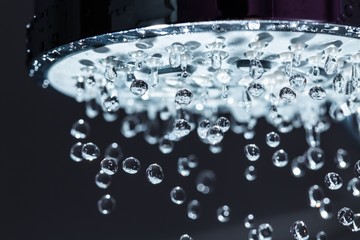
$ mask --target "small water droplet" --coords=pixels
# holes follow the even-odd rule
[[[305,159],[305,163],[309,170],[318,170],[322,168],[325,162],[325,154],[323,150],[319,148],[315,147],[310,147],[305,153],[304,155]]]
[[[214,154],[218,154],[222,152],[223,148],[221,143],[217,143],[219,144],[210,144],[209,147],[209,151]]]
[[[342,149],[338,149],[335,155],[335,156],[334,160],[337,167],[337,168],[342,169],[347,169],[350,165],[351,161],[351,157],[349,153],[346,150]]]
[[[360,160],[359,160],[355,163],[354,168],[354,170],[356,177],[360,178]]]
[[[248,214],[245,218],[244,220],[244,224],[245,228],[249,229],[254,227],[255,218],[253,214]]]
[[[90,126],[85,120],[81,119],[77,120],[72,126],[71,131],[70,130],[71,135],[77,139],[83,139],[89,136],[90,130]]]
[[[202,170],[198,175],[195,181],[196,187],[196,189],[200,192],[204,194],[209,194],[215,191],[216,180],[216,176],[214,172],[211,170]]]
[[[320,68],[318,66],[314,65],[314,67],[313,65],[310,71],[310,74],[312,74],[312,76],[317,77],[320,75]]]
[[[82,157],[87,160],[89,161],[93,161],[94,160],[100,156],[100,148],[99,150],[98,146],[91,142],[87,143],[82,146]]]
[[[302,221],[295,221],[291,227],[290,230],[291,235],[297,240],[305,240],[309,239],[309,234],[308,229],[304,222]]]
[[[330,172],[326,174],[325,177],[324,181],[326,186],[331,190],[337,190],[341,188],[343,184],[343,181],[340,175],[334,172]]]
[[[280,91],[279,93],[279,97],[287,103],[289,103],[295,100],[296,97],[296,93],[291,89],[287,87],[283,87]]]
[[[117,77],[117,73],[116,72],[115,67],[114,67],[110,65],[108,65],[105,70],[104,77],[108,80],[112,82]]]
[[[249,76],[254,79],[258,79],[261,78],[264,72],[264,69],[262,65],[260,60],[256,59],[251,59],[250,62],[249,72]]]
[[[198,135],[201,139],[205,139],[207,136],[208,130],[210,129],[211,125],[210,121],[206,119],[201,120],[198,124],[197,131]]]
[[[309,95],[312,99],[317,100],[323,100],[326,96],[326,92],[322,87],[318,86],[313,86],[315,87],[310,88],[309,93]]]
[[[333,80],[333,89],[336,93],[340,94],[343,93],[345,86],[345,80],[341,74],[337,74]]]
[[[352,224],[354,220],[354,213],[350,208],[344,207],[338,211],[337,218],[340,223],[344,226],[348,226]]]
[[[318,232],[316,236],[316,240],[327,240],[327,234],[323,231],[319,231],[321,232]]]
[[[188,157],[180,157],[179,159],[178,157],[177,167],[177,171],[178,171],[180,175],[185,177],[190,175],[191,171],[191,165],[189,161]]]
[[[191,130],[191,126],[187,120],[183,119],[178,119],[174,121],[172,132],[176,137],[180,138],[185,136],[189,134]]]
[[[225,133],[226,132],[230,129],[230,121],[225,117],[220,117],[216,120],[215,125],[218,125],[216,126],[220,127],[221,131]]]
[[[122,161],[122,167],[123,171],[129,174],[135,174],[139,172],[141,167],[141,163],[140,162],[137,158],[133,157],[128,157]]]
[[[111,182],[112,179],[110,175],[106,174],[103,170],[101,170],[96,174],[95,178],[95,182],[98,187],[102,189],[106,189],[110,186]]]
[[[263,85],[257,82],[251,82],[247,90],[252,97],[258,97],[262,95],[265,90],[265,89]]]
[[[248,236],[248,240],[259,240],[257,229],[253,229],[249,230]]]
[[[170,139],[163,137],[165,138],[160,139],[159,144],[159,150],[164,154],[168,154],[172,152],[174,148],[174,143]]]
[[[303,177],[305,174],[306,166],[305,162],[305,158],[303,156],[299,156],[295,158],[294,158],[291,163],[291,168],[293,176],[298,177]]]
[[[100,163],[101,170],[104,172],[109,175],[112,175],[116,173],[118,169],[118,164],[116,159],[108,157],[105,157]]]
[[[186,199],[186,194],[183,188],[179,186],[175,186],[170,192],[170,197],[172,202],[178,205],[180,205],[184,203]]]
[[[272,239],[273,229],[271,225],[267,223],[262,223],[264,224],[260,224],[257,231],[258,233],[259,240],[270,240]]]
[[[116,203],[115,199],[111,196],[111,195],[107,194],[100,198],[97,203],[99,212],[105,215],[107,215],[109,214],[115,209]]]
[[[229,206],[227,205],[223,205],[225,206],[222,206],[218,208],[216,214],[217,212],[217,218],[219,222],[224,223],[229,221],[230,220],[230,216],[231,210]]]
[[[157,164],[152,164],[146,169],[146,173],[147,179],[148,179],[150,183],[155,184],[159,184],[163,181],[164,177],[164,173],[161,166]]]
[[[266,142],[268,146],[274,148],[278,146],[279,146],[280,142],[280,135],[278,133],[274,132],[270,132],[266,134]]]
[[[308,195],[310,207],[315,208],[320,208],[322,202],[325,196],[324,193],[323,189],[319,186],[318,185],[314,185],[310,187],[308,191]]]
[[[324,67],[325,72],[329,75],[334,74],[336,73],[338,68],[338,64],[337,60],[335,56],[328,55],[326,58],[325,62]]]
[[[354,197],[360,197],[360,179],[355,177],[356,178],[353,178],[348,182],[347,189]]]
[[[194,199],[189,202],[187,206],[187,215],[189,219],[196,220],[200,217],[201,213],[201,206],[198,200]]]
[[[83,144],[80,142],[75,143],[71,148],[70,151],[70,157],[73,161],[77,162],[81,162],[83,159],[82,154],[82,150]]]
[[[295,75],[291,76],[289,80],[290,84],[290,85],[294,90],[302,92],[303,91],[304,91],[307,81],[306,77],[300,74],[293,74]]]
[[[108,97],[104,99],[103,104],[104,109],[109,112],[114,112],[118,110],[120,106],[119,100],[117,96],[108,96]]]
[[[333,205],[329,198],[324,198],[322,201],[319,209],[320,215],[323,219],[328,219],[332,218],[334,213],[333,212]]]
[[[245,174],[244,172],[245,178],[249,181],[254,181],[257,177],[257,172],[255,167],[254,166],[250,166],[245,169]]]
[[[182,107],[188,106],[192,100],[193,96],[193,94],[187,89],[182,89],[178,91],[177,92],[175,96],[175,103]]]
[[[180,238],[180,240],[193,240],[193,238],[187,234],[183,234]]]
[[[96,100],[97,99],[92,99],[88,101],[87,100],[85,107],[87,117],[92,118],[96,118],[94,117],[98,116],[99,112],[100,112],[100,108]]]
[[[106,157],[108,157],[116,159],[118,161],[122,159],[123,157],[123,151],[119,144],[115,142],[113,142],[106,147],[104,155]]]
[[[274,153],[272,157],[272,162],[274,166],[279,167],[285,167],[288,163],[288,154],[282,149],[280,149],[275,152]]]
[[[135,137],[142,129],[142,125],[140,123],[139,117],[135,115],[128,115],[124,117],[121,123],[121,132],[124,137],[129,138]]]
[[[247,144],[244,148],[245,156],[246,154],[247,159],[251,161],[255,161],[259,159],[260,155],[260,150],[257,145],[253,144]]]
[[[143,96],[148,90],[148,85],[145,81],[141,80],[133,80],[130,86],[130,91],[136,96]]]
[[[220,127],[216,125],[209,127],[207,134],[207,140],[208,140],[210,144],[217,144],[221,142],[224,136],[224,134]]]

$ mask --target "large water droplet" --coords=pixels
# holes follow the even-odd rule
[[[148,179],[150,183],[154,184],[158,184],[162,182],[164,178],[164,173],[161,166],[157,164],[152,164],[146,169],[146,173],[147,179]]]
[[[260,224],[258,228],[258,234],[259,240],[270,240],[272,239],[273,229],[271,225],[267,223],[262,223],[264,224]]]
[[[322,87],[318,86],[313,86],[315,87],[310,88],[309,93],[309,95],[312,99],[317,100],[323,100],[326,96],[326,92]]]
[[[148,90],[148,85],[145,81],[141,80],[135,80],[131,83],[130,87],[130,91],[136,96],[143,96]]]
[[[109,175],[112,175],[116,173],[118,169],[118,165],[117,160],[112,158],[106,157],[100,162],[101,171],[102,170],[104,172]]]
[[[321,232],[318,232],[316,236],[316,240],[327,240],[327,234],[323,231],[319,231]]]
[[[161,140],[160,138],[159,145],[159,150],[164,154],[168,154],[172,152],[174,148],[174,142],[169,139],[165,137],[164,136]]]
[[[106,189],[110,186],[111,182],[112,179],[110,175],[106,174],[103,170],[100,170],[99,173],[96,174],[95,178],[95,182],[98,187],[102,189]]]
[[[347,189],[354,197],[360,197],[360,179],[358,178],[353,178],[348,182]]]
[[[217,217],[218,221],[224,223],[229,221],[230,220],[230,216],[231,210],[229,206],[227,205],[226,205],[219,207],[217,210]]]
[[[209,194],[215,191],[216,180],[216,176],[214,172],[211,170],[202,170],[198,175],[195,181],[196,187],[196,189],[200,192],[204,194]]]
[[[343,181],[340,175],[334,172],[330,172],[326,174],[324,180],[326,186],[331,190],[337,190],[341,188],[343,184]]]
[[[180,138],[185,136],[189,134],[191,129],[191,126],[187,120],[183,119],[178,119],[174,121],[172,133],[177,137]]]
[[[71,135],[77,139],[82,139],[87,138],[90,132],[90,126],[85,120],[81,119],[77,120],[72,126],[71,131],[70,130]]]
[[[111,195],[107,194],[100,198],[97,203],[99,212],[105,215],[107,215],[109,214],[115,209],[116,203],[115,199],[111,196]]]
[[[182,89],[178,91],[177,92],[175,96],[175,103],[182,107],[188,106],[192,100],[193,96],[193,94],[187,89]]]
[[[73,161],[77,162],[81,162],[83,159],[82,154],[82,150],[83,144],[80,142],[75,143],[71,148],[70,151],[70,157]]]
[[[222,140],[224,136],[224,134],[220,127],[216,125],[209,127],[207,134],[207,139],[209,142],[209,143],[214,145],[220,143]]]
[[[354,220],[354,213],[350,208],[344,207],[338,211],[337,218],[340,223],[345,226],[348,226],[352,224]]]
[[[193,240],[193,238],[187,234],[183,234],[180,238],[180,240]]]
[[[308,168],[312,170],[318,170],[323,167],[323,166],[325,162],[325,155],[323,150],[319,148],[314,147],[310,147],[305,153],[304,155],[305,159],[305,163]]]
[[[277,147],[280,143],[280,137],[278,133],[274,132],[269,132],[271,133],[266,134],[266,142],[268,146],[273,148]]]
[[[249,72],[249,76],[254,79],[258,79],[261,78],[264,72],[264,69],[261,63],[258,59],[251,59],[250,62]]]
[[[253,144],[247,144],[244,148],[245,156],[246,154],[247,159],[251,161],[255,161],[259,159],[260,155],[260,150],[257,145]]]
[[[99,150],[98,146],[91,142],[87,143],[82,146],[82,157],[87,160],[89,161],[93,161],[94,160],[100,156],[100,148]]]
[[[140,162],[137,158],[133,157],[128,157],[122,161],[122,167],[123,171],[129,174],[134,174],[138,173],[141,167],[141,163]]]
[[[225,117],[219,117],[215,123],[215,126],[216,124],[219,128],[220,126],[221,131],[225,133],[226,132],[230,129],[230,121]]]
[[[334,160],[337,167],[337,168],[342,169],[347,169],[350,165],[351,161],[351,157],[349,153],[346,150],[342,149],[338,149],[335,155],[335,156]]]
[[[334,213],[333,212],[333,208],[334,208],[332,203],[329,198],[324,198],[322,201],[321,205],[319,209],[320,215],[323,219],[328,219],[332,218]]]
[[[189,219],[196,220],[200,217],[201,213],[201,206],[198,200],[194,199],[189,202],[187,206],[187,215]]]
[[[306,77],[300,74],[293,74],[295,75],[291,76],[289,80],[290,84],[290,85],[294,90],[302,92],[305,88],[307,80]]]
[[[253,214],[248,214],[245,218],[244,220],[244,224],[245,228],[249,229],[254,227],[255,218]]]
[[[297,221],[291,226],[290,231],[291,235],[297,240],[305,240],[309,239],[309,234],[308,229],[304,222],[302,221]]]
[[[273,154],[272,159],[272,163],[277,167],[285,167],[288,163],[288,155],[283,149],[279,149]]]
[[[122,159],[123,157],[123,151],[119,144],[115,142],[113,142],[106,147],[104,155],[106,157],[108,157],[116,159],[118,161]]]
[[[318,185],[314,185],[309,188],[308,193],[309,203],[312,208],[320,208],[322,202],[325,196],[323,189],[319,186]]]
[[[279,93],[279,97],[287,103],[289,103],[296,99],[296,93],[291,89],[287,87],[283,87],[280,91]]]
[[[255,167],[254,166],[250,166],[246,168],[244,173],[245,177],[248,181],[254,181],[257,177],[257,172]]]
[[[179,186],[175,186],[170,192],[170,197],[172,202],[178,205],[180,205],[184,203],[186,199],[186,194],[183,188]]]

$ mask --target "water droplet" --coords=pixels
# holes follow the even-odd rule
[[[180,138],[185,136],[189,134],[191,129],[191,126],[187,120],[183,119],[178,119],[174,121],[172,133],[177,137]]]
[[[111,196],[111,195],[107,194],[100,198],[97,203],[99,212],[105,215],[107,215],[109,214],[115,209],[116,203],[115,199]]]
[[[322,168],[325,162],[325,155],[323,150],[319,148],[314,147],[310,147],[306,152],[304,155],[305,159],[305,163],[308,168],[309,169],[314,170],[318,170]]]
[[[116,159],[118,161],[122,159],[123,157],[123,153],[122,149],[118,143],[114,142],[113,142],[106,147],[104,155],[106,157],[108,157]]]
[[[259,240],[257,229],[253,229],[249,230],[248,236],[248,240]]]
[[[337,167],[337,168],[342,169],[347,169],[350,165],[351,161],[351,157],[347,151],[343,149],[338,149],[335,156],[334,160]]]
[[[206,119],[201,120],[198,124],[197,131],[198,135],[201,139],[205,139],[207,136],[208,130],[210,129],[211,125],[210,121]]]
[[[315,208],[320,208],[322,202],[325,196],[323,189],[319,186],[318,185],[314,185],[309,188],[308,193],[310,207]]]
[[[128,157],[122,161],[122,167],[123,171],[129,174],[135,174],[139,172],[141,167],[141,163],[140,162],[137,158],[133,157]]]
[[[244,148],[245,156],[246,154],[247,159],[251,161],[255,161],[259,159],[260,155],[260,149],[254,144],[247,144]]]
[[[295,75],[291,76],[289,80],[290,84],[290,85],[294,90],[302,92],[305,88],[307,80],[306,77],[300,74],[293,74]]]
[[[164,154],[168,154],[172,152],[174,148],[174,143],[170,139],[163,137],[165,138],[162,138],[159,142],[159,150]]]
[[[225,85],[229,83],[231,79],[232,75],[231,77],[231,70],[227,69],[221,69],[217,70],[214,74],[214,78],[220,83]]]
[[[359,160],[355,163],[354,168],[355,174],[359,179],[360,177],[360,160]]]
[[[316,236],[316,240],[327,240],[327,234],[323,231],[319,231],[321,232],[318,232]]]
[[[179,186],[175,186],[170,192],[170,197],[172,202],[178,205],[180,205],[184,203],[186,199],[186,194],[183,188]]]
[[[324,181],[326,186],[331,190],[337,190],[341,188],[343,184],[343,181],[340,175],[336,173],[332,172],[330,172],[326,174]]]
[[[104,76],[107,80],[112,81],[117,77],[117,73],[116,72],[115,67],[114,67],[110,65],[107,65],[105,71]]]
[[[158,184],[162,182],[164,178],[164,173],[161,166],[157,164],[151,164],[146,170],[147,179],[148,179],[150,183],[154,184]]]
[[[82,154],[82,150],[83,144],[80,142],[75,143],[71,148],[70,151],[70,157],[73,161],[77,162],[81,162],[83,159]]]
[[[142,130],[142,126],[140,122],[139,117],[135,115],[128,115],[124,117],[121,123],[121,132],[124,137],[129,138],[135,137],[139,131],[140,132]]]
[[[119,100],[117,96],[110,96],[106,98],[105,99],[103,102],[103,106],[106,111],[110,112],[114,112],[118,110],[120,106]]]
[[[187,215],[189,219],[196,220],[200,217],[201,213],[201,206],[198,200],[194,199],[189,202],[187,206]]]
[[[175,96],[175,103],[182,107],[184,107],[190,104],[191,100],[192,102],[193,94],[187,89],[182,89],[178,91],[177,92]]]
[[[262,95],[265,90],[264,86],[262,84],[255,82],[251,82],[247,90],[250,95],[254,97],[258,97]]]
[[[340,94],[343,93],[345,86],[345,80],[341,74],[337,74],[333,80],[333,89],[336,93]]]
[[[309,93],[309,95],[312,99],[317,100],[323,100],[326,96],[326,92],[322,87],[318,86],[313,86],[315,87],[310,88]]]
[[[244,224],[245,228],[249,229],[254,227],[255,218],[253,214],[248,214],[245,218],[244,220]]]
[[[102,170],[104,172],[109,175],[112,175],[116,173],[118,169],[118,165],[117,160],[112,158],[106,157],[100,162],[101,171]]]
[[[271,225],[267,223],[262,223],[264,224],[260,224],[258,228],[258,234],[259,240],[270,240],[272,239],[273,229]]]
[[[359,232],[360,230],[360,213],[356,213],[358,214],[354,214],[354,219],[353,223],[348,227],[350,228],[352,232]]]
[[[352,224],[354,220],[354,213],[350,208],[344,207],[338,211],[337,218],[340,223],[344,226],[348,226]]]
[[[272,163],[277,167],[285,167],[288,163],[288,154],[282,149],[280,149],[275,152],[272,157]]]
[[[225,133],[226,132],[230,129],[230,121],[225,117],[219,117],[215,123],[216,126],[220,127],[221,131]]]
[[[254,181],[257,177],[257,172],[255,167],[254,166],[250,166],[245,169],[245,173],[244,173],[247,180],[250,181]]]
[[[269,109],[269,117],[275,121],[278,117],[279,115],[277,108],[275,105],[271,105]]]
[[[353,178],[348,182],[347,189],[354,197],[360,197],[360,179],[358,178]]]
[[[179,159],[178,157],[177,167],[177,171],[178,171],[180,175],[185,177],[190,175],[191,171],[191,167],[189,166],[192,164],[189,164],[189,159],[186,157],[180,157]]]
[[[202,170],[198,175],[195,181],[196,187],[196,189],[200,192],[204,194],[209,194],[215,191],[216,180],[216,176],[214,172],[211,170]]]
[[[221,143],[217,143],[219,144],[210,144],[209,147],[209,151],[214,154],[218,154],[222,152],[223,148]]]
[[[318,77],[320,74],[320,68],[318,66],[314,65],[314,67],[313,65],[310,71],[310,75],[311,73],[314,77]]]
[[[288,61],[286,62],[285,63],[284,72],[287,77],[291,77],[293,74],[293,61]]]
[[[254,79],[258,79],[261,78],[264,72],[264,69],[260,61],[261,60],[255,59],[251,59],[250,62],[249,72],[249,76]]]
[[[320,215],[323,219],[329,219],[333,217],[333,205],[329,198],[324,198],[322,201],[322,202],[319,209]]]
[[[193,238],[187,234],[183,234],[180,238],[180,240],[193,240]]]
[[[143,96],[148,90],[148,85],[145,81],[141,80],[133,80],[130,86],[130,91],[136,96]]]
[[[90,118],[94,118],[99,115],[100,110],[99,106],[96,100],[94,99],[90,99],[90,100],[86,102],[85,108],[87,117]]]
[[[95,178],[95,182],[98,187],[102,189],[106,189],[110,186],[111,182],[111,176],[107,174],[102,170],[100,170],[99,173],[96,174]]]
[[[309,239],[309,234],[308,229],[304,222],[302,221],[296,221],[292,226],[290,229],[290,232],[293,237],[297,240],[305,240]]]
[[[329,75],[334,74],[337,72],[338,64],[337,60],[335,56],[328,55],[325,61],[324,68],[325,72]]]
[[[99,150],[98,146],[91,142],[87,143],[82,146],[82,157],[87,160],[89,161],[93,161],[94,160],[100,156],[100,148]]]
[[[81,119],[77,120],[72,126],[71,131],[70,130],[71,135],[77,139],[82,139],[87,138],[90,132],[90,126],[85,120]]]
[[[299,156],[295,158],[294,158],[291,163],[291,168],[293,176],[298,177],[303,177],[305,174],[306,165],[305,162],[305,158],[303,156]]]
[[[227,205],[226,205],[219,207],[217,210],[217,218],[219,222],[224,223],[229,221],[230,220],[230,216],[231,210],[229,206]]]
[[[217,144],[221,142],[224,136],[224,134],[220,127],[216,125],[209,127],[207,134],[207,140],[208,140],[210,144]]]
[[[289,103],[296,99],[296,93],[291,89],[287,87],[283,87],[280,91],[279,93],[279,97],[287,103]]]

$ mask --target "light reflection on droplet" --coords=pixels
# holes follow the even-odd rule
[[[217,218],[219,222],[224,223],[229,221],[230,220],[230,216],[231,210],[229,206],[227,205],[223,205],[225,206],[222,206],[218,208],[216,214],[217,212]]]

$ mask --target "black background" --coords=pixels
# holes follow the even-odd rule
[[[99,169],[99,161],[75,163],[69,159],[69,149],[75,141],[69,134],[71,125],[79,118],[85,117],[84,106],[50,89],[43,89],[34,81],[27,76],[25,64],[25,26],[32,16],[32,1],[13,0],[1,5],[1,116],[1,146],[0,165],[2,181],[1,198],[6,201],[1,206],[0,239],[8,240],[39,239],[178,239],[184,233],[190,233],[196,240],[227,239],[246,239],[247,231],[243,225],[243,218],[249,213],[255,213],[257,225],[268,221],[274,228],[274,239],[291,239],[289,228],[295,220],[304,220],[307,224],[313,240],[318,231],[325,230],[331,239],[359,239],[359,233],[354,234],[339,225],[335,217],[330,220],[321,220],[317,210],[307,206],[307,189],[313,184],[323,185],[323,178],[326,172],[331,170],[341,172],[346,182],[353,174],[352,167],[345,171],[337,170],[332,160],[337,148],[344,147],[352,154],[354,163],[359,157],[359,139],[354,137],[343,125],[335,126],[322,136],[322,145],[327,157],[327,165],[319,172],[308,172],[305,178],[297,179],[292,177],[289,167],[279,169],[272,166],[270,159],[274,150],[264,145],[264,134],[273,129],[261,120],[258,125],[256,137],[250,141],[230,133],[225,136],[223,153],[215,155],[209,153],[206,146],[200,142],[194,132],[176,146],[174,152],[169,155],[161,155],[156,146],[150,146],[139,136],[132,139],[126,139],[120,135],[120,120],[113,123],[106,123],[100,117],[89,121],[93,129],[89,140],[98,144],[102,150],[111,142],[116,141],[120,143],[126,156],[135,156],[142,161],[142,170],[138,175],[131,176],[121,171],[114,177],[111,188],[105,191],[97,188],[94,183],[94,177]],[[176,206],[170,201],[169,192],[176,185],[183,186],[188,194],[188,199],[198,199],[202,204],[202,217],[197,221],[190,221],[186,216],[186,205]],[[242,149],[247,142],[255,142],[261,147],[262,155],[259,161],[254,164],[258,170],[258,180],[250,183],[243,178],[244,168],[250,164],[245,158]],[[201,169],[211,169],[216,172],[218,181],[216,190],[212,195],[204,196],[196,192],[194,182],[196,175]],[[303,130],[298,130],[289,134],[282,135],[282,147],[288,151],[291,159],[307,150]],[[359,199],[355,199],[343,188],[337,191],[326,191],[326,195],[333,200],[335,213],[343,206],[351,207],[356,212],[360,212]],[[190,154],[195,153],[200,158],[200,166],[187,178],[181,177],[176,170],[176,161],[178,157]],[[166,178],[162,184],[154,186],[147,182],[144,171],[147,165],[156,162],[163,166]],[[97,211],[96,201],[105,193],[112,193],[117,200],[117,208],[110,216],[103,216]],[[224,224],[218,223],[216,219],[216,208],[227,203],[232,209],[231,222]]]

